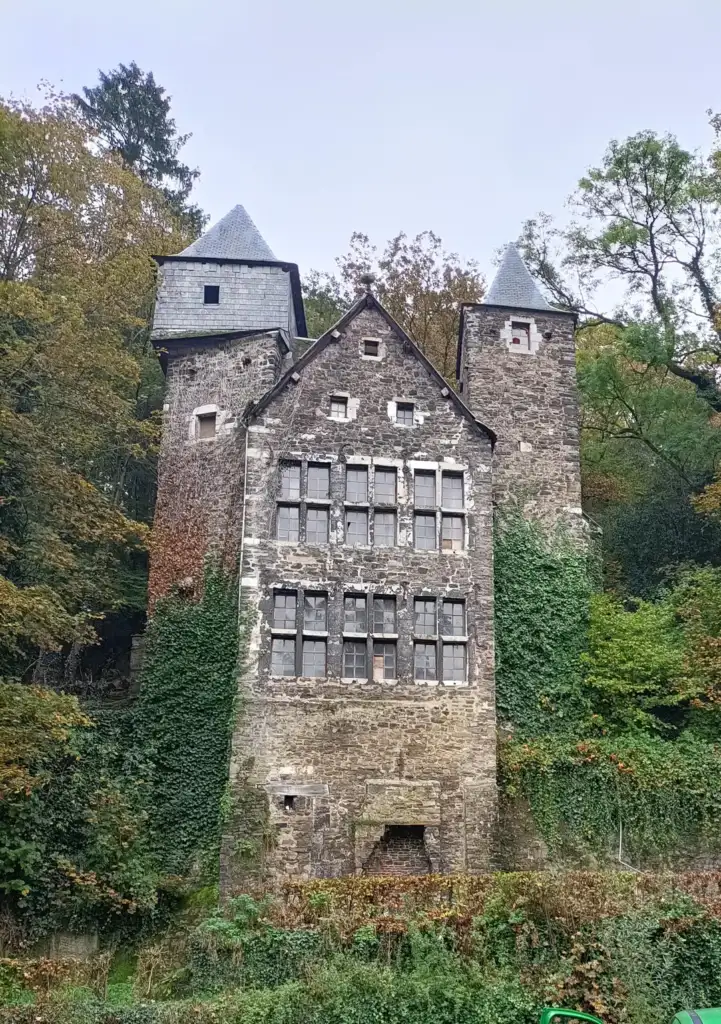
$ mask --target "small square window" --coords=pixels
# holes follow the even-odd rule
[[[274,596],[273,619],[273,627],[280,629],[296,629],[296,594],[293,592],[276,592]]]
[[[379,341],[375,339],[364,339],[363,343],[364,347],[364,355],[369,356],[378,357],[379,353]]]
[[[373,646],[373,680],[376,682],[381,682],[385,680],[391,680],[396,678],[396,643],[380,643],[376,642]]]
[[[295,661],[295,649],[296,643],[294,638],[282,638],[274,637],[272,641],[271,660],[271,674],[277,676],[296,676]]]
[[[218,285],[204,285],[204,304],[219,304],[219,292],[220,290]]]
[[[530,350],[530,329],[528,323],[512,322],[511,326],[512,330],[512,345],[518,347],[523,350]]]
[[[352,632],[367,632],[367,598],[363,595],[345,595],[344,602],[344,630]]]
[[[301,476],[301,467],[300,463],[293,463],[288,462],[281,463],[280,472],[280,497],[289,500],[300,500]]]
[[[414,632],[419,635],[436,635],[436,599],[416,598],[414,601]]]
[[[302,656],[302,675],[305,677],[314,677],[321,678],[326,676],[326,644],[325,640],[311,640],[303,639]]]
[[[436,650],[436,645],[432,643],[420,642],[414,644],[414,677],[416,680],[429,681],[433,681],[437,680]]]
[[[397,474],[396,469],[376,468],[374,475],[374,499],[377,504],[396,504],[397,482]]]
[[[460,682],[465,681],[466,675],[465,660],[466,662],[466,650],[464,644],[443,644],[443,682]]]
[[[373,633],[396,633],[396,600],[392,597],[373,597]]]
[[[443,602],[442,609],[441,633],[448,636],[464,636],[466,631],[465,622],[465,602],[462,600],[449,600]]]
[[[328,541],[328,509],[308,507],[306,518],[306,542],[310,544],[326,544]]]
[[[327,595],[319,593],[317,594],[305,593],[304,598],[304,615],[303,628],[308,630],[323,631],[327,630]]]
[[[286,541],[293,541],[297,542],[299,539],[299,510],[298,506],[288,505],[279,505],[277,509],[276,528],[276,539]]]
[[[368,542],[368,513],[364,511],[352,510],[346,509],[346,542],[351,545],[366,545]]]
[[[344,397],[332,397],[330,403],[330,418],[338,420],[343,420],[347,419],[347,412],[348,400]]]
[[[442,550],[458,550],[463,548],[464,544],[464,520],[462,516],[447,515],[442,516]]]
[[[197,437],[200,439],[207,439],[216,437],[216,426],[217,414],[213,411],[212,413],[202,414],[197,416]]]
[[[378,547],[395,546],[396,542],[396,516],[394,512],[384,512],[376,511],[374,518],[374,544]]]
[[[366,467],[359,467],[347,466],[346,473],[346,500],[353,502],[366,502],[368,499],[368,471]]]
[[[436,505],[436,474],[432,471],[416,471],[414,478],[414,502],[417,508],[434,508]]]
[[[436,519],[434,514],[428,514],[416,513],[414,516],[414,545],[417,549],[428,550],[436,549]]]
[[[349,641],[345,641],[343,647],[343,676],[346,678],[363,679],[367,679],[367,647],[365,642]]]
[[[442,506],[451,509],[462,509],[464,506],[464,492],[463,475],[459,473],[442,473]]]
[[[328,499],[330,488],[330,467],[326,464],[308,464],[307,497],[310,499]]]
[[[413,403],[397,403],[396,410],[396,423],[400,425],[409,426],[413,426],[414,418],[414,407]]]

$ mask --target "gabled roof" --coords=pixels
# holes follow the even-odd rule
[[[512,307],[516,309],[529,309],[549,311],[553,309],[541,294],[522,258],[515,244],[510,243],[506,248],[501,263],[484,300],[484,304]]]
[[[246,260],[268,260],[275,261],[276,257],[261,235],[256,226],[242,205],[237,205],[208,231],[179,254],[185,256]]]
[[[447,391],[449,399],[460,413],[477,429],[488,437],[493,447],[497,439],[494,431],[476,418],[468,407],[416,344],[375,297],[369,291],[360,297],[336,323],[310,346],[305,352],[261,399],[246,410],[245,419],[250,420],[264,410],[285,388],[292,381],[297,381],[299,373],[323,351],[333,340],[337,332],[341,332],[355,317],[362,309],[376,309],[409,350],[424,366],[435,380],[441,390]]]

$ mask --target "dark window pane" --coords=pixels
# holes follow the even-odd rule
[[[332,397],[330,404],[330,412],[331,418],[343,420],[347,418],[347,399],[343,397]]]
[[[463,478],[462,474],[443,473],[442,478],[442,505],[447,508],[456,509],[460,509],[464,507],[464,495]]]
[[[436,603],[435,599],[429,599],[422,598],[414,600],[414,632],[419,635],[436,635]]]
[[[416,471],[414,481],[414,502],[417,507],[426,508],[434,508],[436,505],[436,474],[432,471]]]
[[[271,674],[279,676],[296,676],[295,663],[295,639],[273,637],[272,642],[271,667]]]
[[[368,498],[368,471],[366,467],[356,467],[348,466],[346,472],[346,500],[356,502],[365,502]]]
[[[344,629],[351,632],[367,632],[367,600],[365,596],[359,595],[346,595],[344,599]]]
[[[396,500],[396,496],[397,474],[395,469],[376,469],[374,476],[374,499],[377,504],[395,504]]]
[[[308,677],[326,677],[326,644],[325,640],[306,640],[303,641],[302,654],[302,675]]]
[[[461,600],[443,601],[442,612],[442,617],[441,634],[448,635],[460,636],[465,635],[465,602]]]
[[[396,600],[392,597],[374,597],[373,602],[373,632],[378,633],[396,633]]]
[[[356,511],[346,509],[346,543],[354,545],[363,545],[368,543],[368,513],[364,511]]]
[[[273,627],[280,629],[296,629],[296,593],[289,593],[281,592],[274,595],[273,619]]]
[[[277,527],[276,536],[278,540],[295,541],[299,541],[299,506],[279,505],[277,509]]]
[[[304,628],[310,630],[327,630],[327,594],[312,594],[306,593],[304,596]]]
[[[214,412],[197,416],[197,435],[199,439],[203,439],[214,438],[216,434],[216,426],[217,414]]]
[[[396,678],[396,647],[395,643],[374,643],[373,648],[373,677],[374,681],[382,681]]]
[[[415,547],[419,549],[425,549],[427,550],[436,548],[436,521],[434,515],[422,514],[416,514],[414,517],[414,531]]]
[[[462,549],[464,545],[464,518],[459,516],[445,515],[442,518],[442,550],[455,550]]]
[[[367,678],[367,647],[365,642],[345,641],[343,648],[343,676],[347,678],[363,679]]]
[[[325,499],[329,498],[330,479],[330,466],[321,464],[309,464],[308,469],[307,496],[310,499]]]
[[[280,497],[285,499],[296,500],[300,499],[300,490],[301,468],[300,463],[281,463]]]
[[[465,681],[465,644],[443,644],[443,682],[460,682]]]
[[[437,680],[436,655],[436,648],[435,644],[429,643],[416,643],[414,646],[414,678],[418,680]]]
[[[401,425],[408,426],[413,426],[413,417],[414,407],[412,403],[398,403],[396,409],[396,422]]]
[[[219,304],[219,286],[215,285],[204,285],[204,304]]]
[[[306,521],[306,543],[327,543],[328,539],[328,510],[324,508],[321,509],[309,507],[307,510]]]
[[[396,542],[396,517],[394,512],[380,512],[376,511],[374,519],[374,542],[376,546],[394,546]]]
[[[378,340],[372,339],[364,339],[364,354],[372,356],[378,356],[379,352],[379,344]]]

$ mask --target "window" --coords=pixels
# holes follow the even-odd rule
[[[419,642],[414,645],[414,679],[424,681],[437,680],[436,655],[436,647],[434,643]]]
[[[364,349],[364,355],[369,356],[378,357],[379,353],[379,341],[375,339],[364,339],[363,343]]]
[[[279,540],[298,542],[299,538],[299,507],[290,505],[279,505],[277,509],[276,528],[276,538]]]
[[[414,479],[414,502],[417,507],[424,508],[434,508],[436,505],[436,474],[432,471],[416,471]]]
[[[326,677],[326,644],[325,640],[310,639],[304,639],[302,650],[302,675],[305,677]]]
[[[462,509],[464,506],[464,491],[463,478],[462,474],[456,473],[442,473],[442,506],[451,509]]]
[[[200,439],[214,438],[216,433],[216,424],[217,414],[213,411],[212,413],[202,414],[197,416],[197,437]]]
[[[328,542],[328,509],[308,507],[306,518],[306,542],[310,544],[324,544]]]
[[[330,467],[326,464],[309,464],[308,468],[307,489],[307,498],[312,499],[328,499],[330,495]]]
[[[273,618],[273,627],[279,629],[296,629],[296,594],[293,592],[276,592],[274,595]]]
[[[204,285],[204,304],[219,304],[219,292],[220,290],[218,285]]]
[[[374,519],[374,542],[376,546],[394,546],[396,542],[396,516],[394,512],[382,512],[376,511]]]
[[[281,498],[289,500],[300,500],[301,476],[301,467],[300,463],[293,463],[287,462],[281,464],[280,493]]]
[[[373,646],[373,680],[377,682],[396,678],[396,643],[380,643],[376,642]]]
[[[367,598],[363,595],[345,595],[344,602],[344,630],[351,632],[367,632]]]
[[[464,521],[462,516],[444,515],[442,518],[442,550],[458,550],[463,548],[464,544]]]
[[[355,641],[345,641],[343,647],[343,677],[348,678],[363,679],[367,678],[367,647],[364,641],[359,642]]]
[[[397,473],[395,469],[380,469],[376,468],[374,476],[374,499],[377,504],[395,504],[396,500],[397,484]]]
[[[320,631],[325,631],[327,628],[327,594],[319,594],[305,593],[304,598],[304,605],[303,628],[307,630]]]
[[[416,598],[414,601],[414,632],[419,635],[428,635],[432,636],[436,635],[436,599]]]
[[[392,597],[373,597],[373,632],[377,634],[392,633],[396,633],[396,600]]]
[[[465,680],[465,644],[443,644],[443,682],[461,682]]]
[[[418,549],[430,550],[436,548],[436,523],[435,516],[431,514],[423,514],[417,513],[414,517],[414,535],[415,547]]]
[[[356,467],[348,466],[346,470],[346,500],[353,502],[366,502],[368,499],[368,471],[366,467]]]
[[[332,397],[330,403],[330,418],[338,420],[343,420],[347,419],[347,408],[348,402],[346,397]]]
[[[512,346],[517,346],[522,349],[530,350],[530,329],[528,323],[512,322],[511,326],[512,342]]]
[[[413,426],[414,414],[414,407],[413,403],[397,403],[396,410],[396,423],[400,425],[409,426]]]
[[[461,636],[465,635],[465,602],[461,600],[448,600],[443,602],[442,609],[441,634],[449,636]]]
[[[346,510],[346,543],[353,545],[364,545],[368,543],[368,515],[367,511]]]
[[[283,796],[283,805],[285,810],[290,812],[295,810],[295,806],[296,796],[288,794]]]
[[[271,674],[278,676],[295,676],[296,672],[295,665],[295,655],[296,643],[294,638],[284,638],[274,637],[272,641],[271,664]]]

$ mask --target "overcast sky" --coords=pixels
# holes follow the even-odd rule
[[[192,0],[0,0],[2,35],[0,94],[32,97],[41,78],[68,92],[96,83],[98,71],[134,60],[168,90],[178,129],[194,133],[182,156],[203,173],[194,196],[215,221],[237,202],[244,204],[278,258],[298,262],[302,273],[313,267],[330,270],[355,229],[382,243],[398,231],[435,230],[449,248],[489,269],[495,249],[518,234],[522,221],[540,210],[562,215],[565,200],[584,168],[599,161],[607,142],[646,128],[675,133],[686,147],[707,147],[711,139],[705,109],[721,109],[721,0],[355,0]]]

